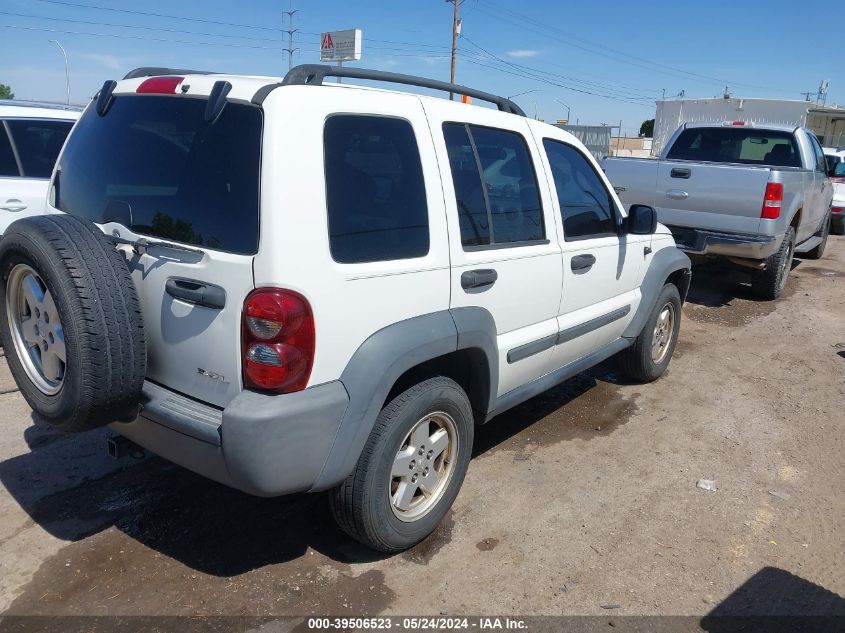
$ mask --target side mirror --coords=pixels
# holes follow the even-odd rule
[[[627,231],[629,234],[642,235],[647,235],[655,233],[657,226],[657,214],[654,208],[646,205],[635,204],[630,207],[627,220]]]

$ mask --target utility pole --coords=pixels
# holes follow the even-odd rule
[[[55,43],[61,51],[64,57],[65,66],[66,86],[66,104],[69,105],[70,91],[69,74],[68,67],[68,59],[66,51],[62,45],[56,40],[49,40],[50,43]]]
[[[451,2],[453,5],[452,40],[451,59],[450,83],[454,84],[455,82],[456,58],[457,48],[457,42],[460,25],[459,12],[459,6],[462,0],[446,0],[446,2]],[[450,92],[450,100],[454,100],[454,93]]]
[[[288,70],[292,69],[292,58],[295,51],[300,50],[293,46],[293,35],[300,30],[293,28],[293,23],[294,15],[299,11],[292,8],[292,0],[288,10],[282,12],[288,17],[288,29],[282,31],[288,34],[288,47],[282,50],[287,51],[289,56],[288,63]]]

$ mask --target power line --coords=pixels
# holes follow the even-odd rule
[[[682,75],[718,83],[722,85],[726,82],[725,78],[719,78],[690,71],[658,62],[647,58],[637,56],[627,51],[620,51],[604,45],[550,26],[533,18],[487,1],[488,7],[478,6],[479,10],[492,17],[514,24],[513,18],[526,22],[531,26],[524,24],[517,24],[517,26],[584,51],[656,72],[667,74]],[[758,89],[785,92],[790,92],[782,88],[774,88],[747,83],[727,81],[734,85],[740,85]],[[497,14],[496,11],[510,15],[510,18]],[[571,40],[582,43],[583,45],[576,44]]]

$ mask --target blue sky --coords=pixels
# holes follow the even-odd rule
[[[841,22],[829,0],[748,0],[693,2],[655,0],[590,2],[570,0],[464,0],[460,7],[463,18],[456,81],[506,96],[531,91],[514,99],[530,114],[549,120],[565,117],[567,103],[573,122],[622,124],[626,133],[635,133],[641,121],[654,115],[654,98],[684,92],[687,97],[710,97],[722,93],[726,84],[735,96],[800,99],[803,91],[816,90],[822,79],[831,79],[828,103],[845,103],[845,74],[840,56],[830,55],[830,41],[820,36],[831,21]],[[0,0],[0,82],[11,85],[18,98],[57,100],[64,99],[64,69],[60,50],[47,40],[58,39],[70,55],[71,100],[83,102],[108,78],[118,78],[131,68],[148,65],[209,69],[238,73],[283,75],[287,68],[283,13],[290,0],[170,0]],[[361,27],[364,37],[362,66],[448,79],[452,5],[442,0],[394,0],[390,2],[294,0],[296,34],[294,63],[318,62],[320,31]]]

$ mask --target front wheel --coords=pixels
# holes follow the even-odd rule
[[[820,230],[816,235],[821,238],[821,242],[814,248],[806,253],[805,257],[809,259],[820,259],[824,254],[831,226],[831,213],[828,212]]]
[[[633,345],[619,354],[618,359],[619,368],[626,377],[643,382],[651,382],[657,379],[666,371],[677,342],[681,317],[681,303],[679,289],[673,284],[667,283],[663,288],[647,321]]]
[[[465,393],[457,383],[445,377],[436,377],[417,384],[395,397],[382,410],[354,470],[340,486],[333,490],[329,497],[333,514],[339,526],[352,537],[375,550],[391,553],[410,548],[433,532],[453,503],[462,484],[470,460],[474,430],[474,421],[470,404]]]

